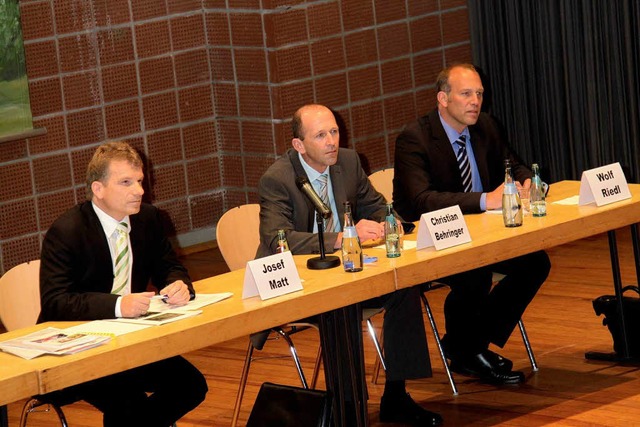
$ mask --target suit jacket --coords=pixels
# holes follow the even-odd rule
[[[312,204],[298,188],[295,182],[297,176],[306,176],[297,153],[294,149],[290,149],[270,167],[261,178],[259,183],[260,209],[260,245],[257,252],[257,258],[273,254],[277,245],[277,230],[285,229],[290,250],[295,254],[304,254],[319,253],[318,235],[313,234],[315,219],[315,210]],[[341,224],[344,213],[343,202],[350,201],[352,214],[355,222],[364,219],[382,221],[386,213],[386,200],[371,185],[361,166],[357,153],[351,149],[339,148],[337,163],[329,168],[336,206]],[[338,232],[325,232],[324,237],[326,252],[332,252]]]
[[[111,256],[106,235],[91,203],[87,201],[72,208],[56,220],[46,234],[42,247],[40,275],[41,310],[38,322],[54,320],[88,320],[114,318],[117,295],[111,294],[114,276]],[[159,212],[155,207],[143,203],[139,213],[130,216],[130,238],[133,260],[131,293],[145,292],[150,279],[158,290],[176,280],[183,280],[188,286],[191,293],[195,295],[188,273],[179,261],[164,233]]]
[[[463,192],[462,180],[454,151],[440,120],[437,110],[431,112],[406,126],[396,140],[393,189],[394,206],[400,215],[409,221],[417,221],[423,213],[455,205],[459,205],[463,213],[479,213],[481,192]],[[477,165],[484,192],[491,192],[504,182],[504,159],[510,159],[514,179],[523,182],[532,176],[531,172],[507,144],[496,122],[487,114],[481,113],[476,124],[469,127],[472,148]]]

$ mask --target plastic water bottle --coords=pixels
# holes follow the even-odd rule
[[[532,165],[533,177],[531,181],[530,192],[530,196],[531,212],[534,217],[541,217],[546,216],[546,211],[545,190],[542,183],[539,172],[539,165],[535,163]]]
[[[345,272],[355,272],[362,271],[363,267],[363,253],[361,245],[352,216],[350,204],[349,202],[344,202],[344,215],[342,243],[342,260]]]
[[[505,227],[517,227],[522,225],[523,221],[523,213],[521,201],[512,174],[510,165],[508,163],[505,169],[505,182],[502,199],[502,213]]]
[[[288,241],[287,243],[286,235],[284,230],[280,229],[279,231],[278,229],[277,242],[276,253],[288,252],[289,250]]]
[[[389,259],[401,256],[401,243],[399,225],[395,217],[392,204],[387,204],[387,209],[384,226],[385,237],[386,255]]]

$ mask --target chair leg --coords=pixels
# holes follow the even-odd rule
[[[29,399],[25,404],[23,407],[19,426],[21,427],[25,427],[27,422],[28,414],[36,407],[39,402],[37,399]]]
[[[57,414],[58,416],[62,427],[68,427],[68,426],[65,415],[64,414],[61,408],[57,405],[51,405]]]
[[[441,342],[436,323],[431,311],[430,306],[426,297],[423,292],[421,296],[430,324],[434,334],[434,336],[439,353],[452,390],[453,395],[458,395],[457,387],[451,373]]]
[[[44,405],[47,405],[47,409],[42,412],[49,412],[49,408],[53,408],[57,415],[59,419],[60,423],[62,427],[68,427],[67,421],[65,416],[60,406],[54,404],[46,403],[35,397],[28,400],[24,405],[20,420],[19,427],[25,427],[27,422],[28,415],[37,408]]]
[[[522,319],[518,320],[518,324],[522,337],[532,368],[532,372],[537,372],[539,369],[529,340],[528,335],[524,326]]]
[[[320,368],[322,361],[322,348],[321,344],[319,344],[318,351],[316,359],[314,366],[310,388],[315,389],[316,388],[317,380],[319,376]]]
[[[275,331],[288,343],[291,354],[299,375],[303,388],[307,389],[309,388],[304,374],[302,368],[296,349],[289,335],[280,328],[274,328],[273,330]]]
[[[377,353],[378,358],[377,358],[374,366],[374,370],[372,378],[372,383],[376,385],[379,376],[380,366],[386,371],[386,364],[383,355],[380,343],[379,343],[374,326],[370,318],[366,320],[367,327]]]
[[[244,391],[246,387],[250,365],[252,360],[252,356],[254,348],[250,340],[249,339],[249,343],[245,360],[245,362],[241,376],[235,404],[234,409],[231,426],[234,427],[237,425],[240,409],[243,398]]]

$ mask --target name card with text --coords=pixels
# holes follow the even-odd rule
[[[261,299],[263,300],[303,289],[302,288],[301,280],[291,253],[288,251],[257,259],[248,262],[246,267],[243,288],[243,299],[255,296],[259,294]]]
[[[459,205],[454,206],[422,214],[420,220],[418,227],[417,244],[416,248],[419,249],[434,246],[436,250],[444,249],[472,241],[471,237]]]
[[[602,206],[611,203],[630,198],[631,194],[625,177],[619,162],[612,164],[592,169],[582,172],[579,197],[579,205],[585,205],[595,202],[597,206]]]

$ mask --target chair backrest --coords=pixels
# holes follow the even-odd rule
[[[0,318],[5,328],[9,331],[29,326],[35,325],[40,311],[39,269],[40,267],[40,260],[35,260],[15,266],[4,274],[0,279]]]
[[[369,180],[375,189],[384,196],[388,203],[391,203],[393,200],[393,186],[394,168],[388,168],[375,172],[369,176]]]
[[[229,210],[223,214],[218,223],[216,229],[216,238],[219,249],[226,263],[230,270],[237,270],[245,267],[247,262],[254,259],[260,242],[259,231],[259,218],[260,206],[257,204],[249,204],[236,207]]]

